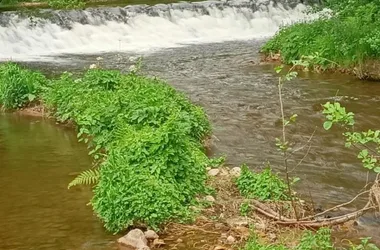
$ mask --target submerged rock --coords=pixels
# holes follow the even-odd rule
[[[143,232],[139,229],[135,229],[133,230],[132,230],[126,235],[118,239],[117,242],[123,246],[125,246],[121,249],[126,250],[150,250],[150,249],[147,245],[147,240]]]

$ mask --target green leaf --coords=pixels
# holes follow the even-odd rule
[[[276,66],[275,69],[275,70],[277,74],[281,72],[284,66],[282,65],[278,65],[280,66]]]
[[[380,167],[375,167],[374,170],[375,173],[380,173]]]
[[[325,130],[329,130],[332,126],[333,125],[332,121],[325,121],[323,125],[323,126]]]

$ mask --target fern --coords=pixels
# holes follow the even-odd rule
[[[99,179],[100,175],[100,173],[98,169],[91,169],[83,171],[81,174],[80,174],[72,181],[69,183],[68,188],[68,189],[74,186],[79,185],[88,185],[97,183]]]

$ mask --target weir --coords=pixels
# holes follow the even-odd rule
[[[299,1],[283,1],[250,0],[246,1],[211,1],[187,3],[159,4],[153,6],[145,5],[138,5],[122,7],[96,8],[90,8],[83,10],[58,11],[46,10],[41,10],[37,16],[29,17],[17,12],[6,12],[0,13],[0,60],[40,60],[45,56],[49,56],[69,53],[74,54],[86,54],[108,52],[143,52],[166,48],[172,48],[192,44],[221,42],[235,40],[259,39],[271,36],[283,25],[313,17],[305,13],[307,7]]]

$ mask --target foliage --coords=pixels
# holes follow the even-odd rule
[[[321,228],[315,233],[306,230],[301,239],[299,244],[293,248],[289,248],[282,244],[263,244],[259,242],[257,236],[253,235],[242,250],[288,250],[292,249],[301,250],[312,250],[316,249],[321,250],[325,250],[334,249],[331,240],[330,230],[326,228]]]
[[[86,0],[42,0],[39,2],[47,2],[47,4],[51,7],[55,9],[71,9],[82,8],[85,6]],[[36,2],[32,0],[1,0],[0,3],[0,8],[2,4],[3,5],[11,5],[27,2],[25,3],[32,2]]]
[[[44,92],[43,99],[47,107],[53,110],[58,120],[62,122],[72,122],[78,126],[78,139],[88,144],[90,153],[99,163],[99,181],[94,189],[92,203],[94,210],[104,223],[106,228],[115,233],[133,224],[144,223],[152,227],[157,227],[162,223],[172,219],[189,218],[188,206],[194,202],[194,195],[205,192],[206,168],[210,161],[202,150],[202,141],[210,132],[211,128],[204,111],[199,107],[193,105],[184,96],[161,80],[139,76],[136,71],[126,75],[114,71],[98,69],[90,69],[82,78],[76,79],[70,74],[64,74],[50,85],[48,90]]]
[[[21,108],[34,101],[37,99],[40,93],[47,82],[46,78],[38,72],[34,72],[30,70],[21,67],[14,63],[6,63],[0,65],[0,105],[7,109],[12,109]]]
[[[339,102],[332,103],[328,102],[323,105],[323,114],[325,114],[326,120],[324,123],[324,127],[327,131],[335,124],[339,124],[347,130],[343,134],[346,140],[346,147],[350,147],[353,146],[359,150],[358,154],[358,158],[361,159],[363,166],[367,169],[372,170],[377,173],[380,173],[380,164],[378,160],[380,155],[380,130],[372,130],[356,132],[354,129],[355,120],[354,119],[354,114],[351,112],[347,112],[345,108],[341,106]]]
[[[69,9],[82,8],[86,5],[85,4],[84,0],[47,0],[49,6],[56,9]]]
[[[248,215],[250,211],[250,206],[248,201],[244,201],[246,202],[241,203],[239,210],[241,216],[248,216]]]
[[[78,185],[91,185],[97,183],[99,179],[100,175],[99,170],[97,169],[91,169],[83,171],[81,174],[80,174],[72,181],[69,183],[68,188]]]
[[[290,64],[295,60],[301,59],[304,55],[311,56],[310,60],[311,64],[321,66],[321,69],[334,68],[338,65],[343,66],[354,66],[360,64],[369,59],[378,59],[380,56],[380,32],[378,28],[380,23],[380,2],[368,0],[346,0],[342,1],[332,0],[328,0],[324,6],[332,9],[333,15],[329,16],[321,15],[321,17],[312,21],[306,21],[282,27],[278,33],[263,46],[262,51],[265,53],[276,53],[280,52],[282,58],[285,63]]]
[[[270,167],[265,168],[264,170],[259,173],[254,173],[248,169],[247,165],[243,165],[241,169],[242,169],[241,174],[236,181],[237,186],[240,192],[244,197],[249,198],[256,198],[262,200],[288,200],[289,198],[287,194],[287,187],[283,180],[275,174],[272,171]]]

